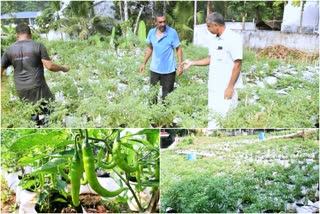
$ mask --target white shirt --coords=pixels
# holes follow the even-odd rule
[[[218,88],[222,88],[219,90],[224,90],[226,89],[231,77],[234,64],[234,61],[240,59],[242,60],[243,56],[243,46],[242,37],[234,32],[226,28],[223,33],[219,36],[214,36],[212,43],[209,48],[210,61],[209,72],[209,89],[214,90]],[[241,87],[241,81],[237,81],[235,88]]]
[[[234,90],[233,96],[230,100],[224,99],[224,93],[230,81],[232,75],[232,71],[234,66],[234,61],[243,58],[243,45],[241,36],[226,28],[223,33],[219,36],[221,37],[216,36],[212,39],[212,43],[209,47],[210,63],[209,69],[208,90],[208,104],[209,110],[220,115],[224,117],[230,109],[235,108],[237,105],[238,96],[236,90]],[[219,128],[219,126],[215,119],[209,116],[208,128]],[[238,88],[242,87],[241,72],[234,88]]]

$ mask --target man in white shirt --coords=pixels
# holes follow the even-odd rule
[[[208,95],[208,106],[210,111],[224,117],[230,109],[236,107],[238,98],[236,89],[241,81],[238,81],[240,73],[241,66],[243,55],[243,44],[241,36],[226,28],[223,17],[221,14],[215,12],[210,14],[209,14],[206,21],[209,32],[216,35],[213,39],[212,43],[209,48],[209,56],[203,59],[194,61],[189,61],[187,60],[182,63],[185,69],[191,66],[204,66],[209,65]],[[220,128],[214,119],[209,118],[208,128]]]

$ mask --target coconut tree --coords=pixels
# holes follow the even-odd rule
[[[211,1],[207,1],[207,17],[212,11],[212,2]]]
[[[302,33],[302,25],[303,19],[304,9],[305,1],[303,0],[294,0],[293,2],[292,0],[292,5],[296,7],[300,7],[301,8],[300,15],[299,31],[299,33]]]
[[[124,0],[124,20],[126,23],[129,19],[128,10],[128,4],[127,0]]]
[[[111,31],[111,29],[114,24],[114,20],[111,18],[106,16],[94,15],[93,5],[94,7],[93,1],[71,1],[65,10],[65,18],[60,20],[61,26],[63,27],[63,31],[67,32],[69,34],[74,36],[78,36],[82,40],[87,39],[91,35],[97,32],[104,34]]]
[[[179,33],[180,39],[183,40],[192,40],[193,27],[194,23],[194,2],[190,1],[186,2],[177,2],[174,6],[173,10],[171,14],[167,13],[166,14],[167,19],[169,24],[170,25],[176,29]],[[203,23],[204,21],[204,15],[203,11],[200,11],[196,13],[196,19],[199,23]]]

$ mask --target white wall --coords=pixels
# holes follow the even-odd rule
[[[297,49],[306,52],[319,52],[319,34],[307,34],[289,33],[285,33],[277,31],[246,31],[242,33],[243,37],[245,46],[251,48],[255,49],[259,49],[274,45],[282,45],[291,48]]]
[[[47,34],[41,34],[40,37],[42,38],[46,38],[50,41],[58,40],[62,40],[67,41],[65,40],[70,40],[70,36],[67,33],[55,31],[54,30],[50,30]]]
[[[248,31],[234,30],[243,36],[244,46],[249,48],[258,49],[264,48],[268,46],[275,45],[283,45],[287,47],[292,48],[298,49],[307,52],[319,52],[319,34],[307,34],[289,33],[285,33],[277,31],[268,31],[264,30]],[[193,44],[198,45],[204,47],[208,47],[211,43],[211,41],[213,36],[207,29],[206,24],[198,25],[194,28],[195,39]]]
[[[312,33],[316,31],[319,33],[318,26],[319,28],[319,2],[315,0],[307,0],[304,6],[304,10],[302,22],[302,32],[308,33]],[[281,27],[281,31],[284,32],[298,32],[299,30],[300,23],[301,7],[295,6],[292,5],[292,0],[287,1],[289,2],[285,6],[283,16],[283,21]]]

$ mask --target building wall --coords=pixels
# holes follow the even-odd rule
[[[293,48],[307,52],[319,52],[319,34],[306,34],[290,33],[286,33],[278,31],[273,31],[255,30],[249,31],[233,30],[243,36],[244,46],[253,49],[259,49],[274,45],[283,45],[289,48]],[[194,30],[194,40],[193,44],[198,45],[204,47],[208,47],[211,43],[211,41],[213,36],[207,29],[206,23],[201,25],[197,25]]]
[[[307,33],[311,33],[318,32],[319,34],[319,2],[314,0],[307,0],[304,6],[304,10],[302,22],[302,32]],[[300,23],[301,7],[295,6],[292,5],[292,0],[288,0],[288,4],[285,5],[283,16],[283,21],[281,27],[281,31],[284,32],[299,32]]]

